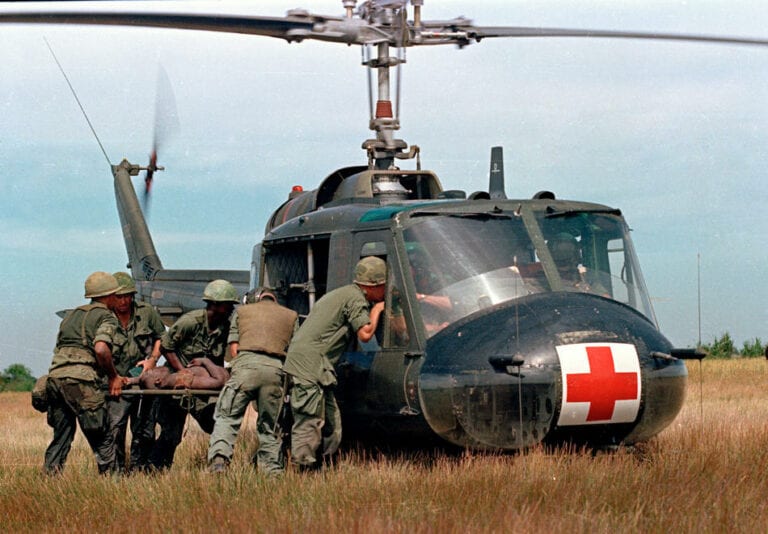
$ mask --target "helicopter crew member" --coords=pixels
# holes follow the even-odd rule
[[[160,315],[150,304],[135,301],[136,285],[130,274],[116,271],[113,275],[122,287],[116,293],[116,305],[114,312],[118,319],[118,325],[113,352],[115,368],[120,376],[138,375],[146,359],[156,360],[160,354],[160,339],[165,331]],[[125,450],[126,430],[130,418],[132,438],[130,448],[130,461],[132,470],[148,468],[149,454],[154,443],[155,435],[154,399],[150,397],[144,398],[123,396],[108,399],[107,405],[116,447],[118,468],[125,470],[127,466]]]
[[[611,297],[606,288],[596,279],[594,271],[590,271],[582,265],[579,245],[575,237],[567,232],[561,232],[549,240],[547,244],[562,281],[564,291],[590,293]]]
[[[229,330],[229,320],[235,304],[239,303],[236,291],[230,282],[223,280],[214,280],[207,285],[203,293],[203,299],[206,303],[206,308],[189,312],[180,317],[163,336],[161,342],[161,352],[167,360],[167,366],[176,371],[181,371],[190,365],[194,358],[207,358],[217,365],[223,368]],[[150,462],[155,469],[167,469],[172,465],[175,451],[181,441],[187,412],[195,418],[204,432],[209,433],[213,430],[213,413],[215,405],[210,399],[195,397],[191,406],[184,406],[179,399],[169,397],[158,400],[158,421],[162,430],[151,453]],[[148,363],[149,368],[155,367],[156,361],[152,357]]]
[[[386,263],[379,258],[370,255],[357,262],[354,283],[333,290],[318,300],[291,343],[286,358],[284,369],[293,379],[290,401],[294,422],[291,435],[291,446],[293,462],[303,469],[319,468],[318,453],[326,460],[335,452],[341,442],[341,420],[333,389],[337,382],[334,366],[354,334],[360,342],[370,341],[374,336],[384,305],[386,274]]]
[[[91,303],[71,310],[61,322],[46,388],[49,405],[47,415],[48,424],[53,428],[53,438],[45,453],[44,472],[50,475],[62,473],[75,433],[77,420],[95,456],[99,473],[104,474],[116,471],[117,466],[114,436],[110,430],[104,388],[106,375],[110,396],[120,396],[124,381],[115,368],[112,358],[112,348],[118,327],[117,319],[110,310],[115,308],[116,300],[115,294],[121,287],[113,275],[99,271],[91,274],[85,281],[85,297],[91,299]]]
[[[254,460],[260,470],[269,475],[281,474],[284,470],[284,462],[281,431],[278,427],[278,420],[283,402],[283,361],[291,339],[298,328],[298,313],[278,304],[275,294],[264,288],[259,288],[248,294],[245,299],[246,303],[234,312],[230,323],[229,346],[231,357],[231,378],[224,387],[216,404],[214,429],[211,435],[208,459],[210,472],[223,472],[230,463],[236,438],[249,402],[254,401],[258,410],[257,427],[259,446]]]

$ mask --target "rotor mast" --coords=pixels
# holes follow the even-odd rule
[[[387,170],[395,167],[395,159],[413,158],[418,151],[418,147],[412,147],[411,152],[403,152],[409,147],[404,140],[395,138],[394,132],[400,128],[399,119],[399,68],[396,101],[394,107],[391,95],[391,80],[390,69],[405,63],[404,55],[391,56],[392,45],[387,39],[374,44],[365,45],[363,63],[369,70],[369,97],[371,112],[368,128],[376,132],[376,138],[364,140],[362,147],[368,154],[369,168]],[[374,1],[365,3],[360,12],[361,18],[366,18],[367,22],[391,30],[393,34],[400,33],[396,48],[400,51],[404,51],[409,31],[406,19],[405,1],[382,2],[386,8]],[[351,18],[357,0],[342,0],[348,17]],[[373,103],[373,91],[371,76],[375,69],[377,76],[375,107]],[[374,58],[370,49],[374,47],[377,52]],[[422,0],[415,0],[419,5]]]

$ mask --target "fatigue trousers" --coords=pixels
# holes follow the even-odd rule
[[[243,351],[232,361],[231,376],[225,385],[218,399],[214,416],[215,424],[211,437],[208,458],[209,463],[218,455],[230,462],[233,455],[233,448],[249,402],[254,402],[258,414],[257,429],[259,443],[254,462],[265,474],[277,474],[284,471],[285,464],[282,449],[282,433],[277,422],[283,402],[283,373],[281,360],[267,355]]]
[[[333,389],[294,377],[290,398],[290,404],[294,420],[291,433],[291,444],[292,462],[301,467],[318,467],[318,454],[327,459],[337,450],[340,444],[342,434],[340,412],[335,397]]]
[[[53,438],[45,453],[44,468],[46,474],[57,474],[63,471],[75,434],[77,421],[95,456],[99,473],[104,474],[117,469],[114,436],[109,430],[105,394],[97,382],[80,380],[72,378],[57,378],[49,377],[46,390],[49,401],[47,416],[47,422],[53,429]]]
[[[151,396],[134,396],[128,397],[122,396],[118,398],[110,398],[107,402],[109,421],[115,443],[118,469],[127,470],[129,467],[126,456],[126,438],[129,421],[132,436],[130,446],[130,470],[146,470],[149,466],[149,455],[155,442],[155,426],[156,420],[154,406],[155,399]]]
[[[162,470],[170,468],[173,462],[176,449],[182,440],[186,417],[188,413],[197,421],[203,431],[210,434],[214,425],[213,416],[215,404],[207,398],[194,397],[190,398],[186,396],[178,397],[169,396],[156,398],[155,402],[157,406],[157,421],[160,426],[160,434],[154,444],[149,459],[151,467],[158,470]]]

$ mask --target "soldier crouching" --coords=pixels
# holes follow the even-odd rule
[[[117,373],[112,360],[111,348],[118,325],[117,320],[110,310],[115,308],[115,294],[120,287],[116,279],[109,273],[95,272],[85,280],[85,297],[91,299],[91,303],[70,311],[61,322],[46,389],[49,404],[47,414],[48,423],[53,429],[53,438],[45,453],[44,472],[53,476],[62,472],[75,435],[77,421],[95,456],[100,475],[117,470],[115,440],[109,428],[104,387],[104,375],[108,380],[109,395],[120,396],[124,380]]]

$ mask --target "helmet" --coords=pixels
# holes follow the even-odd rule
[[[368,256],[361,259],[356,265],[354,282],[360,285],[371,286],[384,284],[386,280],[386,263],[380,258],[373,256]]]
[[[556,263],[578,263],[580,258],[578,243],[573,235],[567,232],[561,232],[549,240],[548,244],[552,257]]]
[[[85,282],[85,298],[96,298],[111,295],[117,292],[120,287],[118,282],[113,275],[102,271],[97,271],[88,276]]]
[[[240,302],[236,291],[233,285],[229,282],[225,280],[215,280],[206,285],[203,295],[203,300],[209,302],[230,302],[236,304]]]
[[[125,272],[114,272],[113,275],[121,287],[115,294],[120,295],[133,294],[137,292],[135,281],[133,280],[132,276]]]

